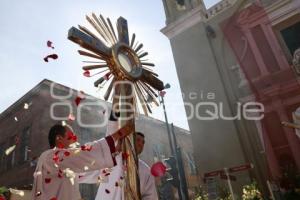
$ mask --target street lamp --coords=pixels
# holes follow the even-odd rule
[[[164,95],[167,93],[163,90],[159,92],[159,95],[161,98],[160,102],[163,106],[163,108],[165,119],[167,130],[169,143],[170,147],[171,155],[174,155],[174,149],[172,141],[170,129],[167,116],[164,100]],[[168,83],[166,85],[165,83],[164,89],[168,89],[172,86]]]
[[[171,168],[171,174],[173,178],[172,183],[173,186],[177,187],[178,191],[179,199],[182,200],[187,200],[189,199],[188,194],[186,181],[183,164],[181,156],[181,149],[177,146],[176,137],[174,131],[172,131],[173,135],[173,142],[172,139],[171,133],[170,129],[167,116],[164,100],[164,96],[166,93],[164,90],[159,92],[159,96],[161,97],[161,101],[160,102],[163,106],[164,113],[167,130],[170,148],[171,152],[171,156],[168,160],[174,160],[175,162],[174,166],[170,166]],[[164,89],[168,89],[172,86],[169,83],[165,84]],[[179,177],[179,182],[178,180]]]

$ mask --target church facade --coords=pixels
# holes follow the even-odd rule
[[[297,60],[295,51],[300,48],[300,2],[296,0],[262,0],[258,1],[236,0],[223,0],[207,10],[202,0],[186,0],[182,1],[170,0],[163,0],[166,16],[166,26],[161,31],[169,38],[172,49],[179,81],[184,94],[185,109],[188,116],[194,111],[194,117],[189,117],[188,121],[195,150],[195,159],[200,172],[203,178],[210,172],[235,166],[251,163],[254,168],[233,174],[237,180],[233,181],[233,189],[239,194],[242,186],[255,180],[266,195],[270,192],[270,185],[281,187],[280,179],[287,170],[293,170],[298,174],[300,167],[300,144],[296,128],[284,126],[282,122],[294,122],[300,102],[298,76],[299,59]],[[252,117],[242,115],[243,111],[248,106],[257,111]],[[207,98],[196,98],[198,94],[205,93]]]

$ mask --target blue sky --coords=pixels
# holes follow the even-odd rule
[[[114,23],[119,16],[125,17],[129,23],[129,31],[131,35],[134,31],[137,36],[137,40],[144,44],[144,49],[151,55],[147,57],[156,64],[155,69],[163,81],[172,85],[171,89],[167,90],[166,103],[169,120],[178,126],[188,129],[188,125],[186,120],[178,81],[175,66],[169,41],[160,31],[165,25],[165,16],[161,0],[56,0],[28,0],[24,1],[14,0],[0,0],[0,42],[1,46],[0,51],[0,64],[1,74],[0,83],[1,87],[0,108],[0,113],[22,96],[42,80],[46,78],[78,90],[82,90],[89,94],[102,98],[102,93],[97,92],[93,85],[94,79],[82,76],[82,62],[83,58],[77,54],[78,46],[67,40],[67,32],[70,27],[79,25],[86,25],[85,15],[94,12],[109,17]],[[46,63],[42,60],[45,56],[56,52],[60,59]],[[154,109],[153,117],[164,120],[163,116],[162,107]],[[206,6],[209,7],[219,1],[217,0],[205,0]],[[48,48],[46,45],[47,40],[51,40],[54,44],[55,49]]]

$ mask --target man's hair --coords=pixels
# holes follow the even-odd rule
[[[145,135],[143,133],[139,132],[135,132],[136,134],[144,138],[145,138]]]
[[[49,132],[48,136],[48,140],[50,147],[50,148],[54,148],[56,145],[56,139],[57,135],[64,136],[66,131],[66,128],[60,124],[55,124],[57,125],[52,126]]]

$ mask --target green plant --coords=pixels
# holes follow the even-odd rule
[[[248,185],[243,186],[243,190],[242,199],[245,200],[263,200],[262,195],[258,188],[256,183],[254,182]]]

